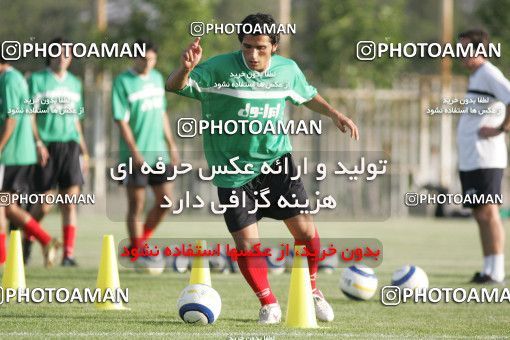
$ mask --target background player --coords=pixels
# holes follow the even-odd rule
[[[503,172],[507,165],[507,151],[505,139],[505,133],[510,131],[510,82],[504,76],[500,70],[482,56],[463,58],[462,63],[471,73],[468,86],[467,97],[475,99],[476,104],[469,104],[479,112],[490,107],[500,114],[463,114],[460,118],[457,131],[457,140],[459,155],[459,166],[460,178],[464,195],[500,195]],[[486,204],[478,205],[474,204],[466,206],[473,208],[473,214],[478,224],[479,228],[484,258],[482,271],[475,274],[472,281],[478,283],[502,283],[505,277],[504,262],[504,246],[505,234],[497,204]],[[477,50],[478,44],[484,44],[487,51],[489,40],[488,32],[478,29],[472,29],[459,34],[460,42],[465,45],[473,43],[473,50]],[[485,105],[478,102],[479,97],[489,98],[489,102]]]
[[[352,138],[358,139],[358,129],[351,120],[333,108],[317,93],[316,89],[308,84],[304,75],[294,61],[275,55],[279,39],[279,34],[257,35],[238,34],[241,45],[241,51],[216,56],[199,65],[202,55],[199,37],[183,51],[181,65],[168,78],[166,88],[181,95],[200,100],[202,105],[202,119],[218,121],[252,119],[263,121],[283,121],[285,101],[289,100],[296,105],[304,104],[311,110],[330,117],[342,133],[349,129]],[[293,165],[289,135],[223,135],[206,133],[203,137],[205,154],[209,165],[228,165],[230,158],[239,156],[238,165],[242,170],[247,163],[253,164],[254,175],[216,175],[213,182],[218,188],[218,195],[221,203],[228,203],[232,194],[240,195],[244,191],[249,199],[245,207],[228,208],[224,215],[227,226],[235,241],[237,249],[248,249],[259,239],[257,221],[266,216],[283,220],[298,244],[306,245],[312,252],[320,248],[319,234],[310,215],[300,214],[300,209],[294,208],[279,209],[276,203],[281,195],[293,200],[292,194],[301,202],[308,199],[301,180],[291,181],[289,177],[297,174]],[[260,323],[278,323],[281,319],[281,309],[268,283],[266,259],[258,257],[240,257],[238,262],[241,272],[261,302],[259,317]],[[316,285],[318,262],[316,257],[309,257],[308,262],[317,318],[322,321],[332,321],[334,317],[333,311]],[[254,193],[266,187],[270,188],[271,207],[252,215],[247,212],[254,207]],[[260,167],[265,162],[275,165],[286,160],[291,164],[291,174],[265,175],[260,174]],[[245,18],[241,23],[262,26],[276,24],[273,18],[266,14],[254,14]],[[232,86],[217,88],[215,83],[257,83],[252,86],[237,88]],[[284,83],[284,89],[261,90],[264,83]],[[267,108],[277,113],[270,118],[262,113]]]
[[[139,248],[152,234],[168,210],[159,206],[165,202],[164,196],[171,197],[171,185],[166,178],[172,174],[170,162],[176,164],[180,163],[177,147],[172,135],[168,118],[166,114],[166,102],[163,76],[154,68],[157,61],[157,47],[149,40],[136,40],[136,44],[145,45],[146,55],[134,59],[133,67],[117,76],[114,82],[112,92],[112,106],[113,118],[119,127],[121,136],[120,143],[119,161],[126,164],[131,156],[134,165],[133,172],[124,179],[128,196],[128,206],[127,221],[128,231],[132,246]],[[165,174],[142,174],[140,170],[144,161],[154,169],[159,157],[165,165]],[[151,187],[155,197],[154,205],[148,213],[142,226],[143,212],[147,184]]]
[[[34,103],[36,126],[34,133],[41,158],[40,163],[36,168],[36,178],[35,187],[38,192],[49,193],[57,189],[63,195],[75,196],[80,194],[80,187],[84,184],[83,172],[88,170],[88,153],[80,122],[85,117],[84,110],[81,81],[68,71],[72,58],[71,48],[62,45],[62,52],[60,56],[55,58],[48,57],[46,69],[33,73],[29,80],[30,95]],[[75,204],[61,204],[61,208],[64,248],[62,266],[77,266],[74,254],[77,224],[77,208]],[[30,212],[40,222],[52,207],[47,204],[31,206]],[[69,42],[61,38],[55,38],[48,44],[63,44]]]
[[[4,194],[17,193],[27,193],[32,189],[28,186],[32,181],[34,166],[37,161],[36,148],[32,128],[31,118],[25,102],[29,97],[27,84],[21,73],[12,67],[0,57],[0,184],[0,191],[3,195],[2,200],[7,198]],[[47,268],[54,264],[56,253],[59,243],[48,234],[31,215],[20,207],[15,202],[11,202],[6,207],[0,207],[0,265],[5,262],[6,216],[15,227],[22,228],[40,242],[43,249],[44,264]]]

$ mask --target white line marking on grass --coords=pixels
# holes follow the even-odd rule
[[[82,337],[119,336],[123,337],[134,336],[154,336],[152,337],[161,336],[174,337],[176,336],[216,337],[224,338],[230,336],[234,337],[239,336],[247,337],[274,336],[284,336],[288,337],[292,336],[307,337],[353,337],[357,338],[361,337],[374,338],[374,337],[407,339],[410,338],[423,338],[423,335],[417,336],[411,336],[407,334],[397,335],[390,334],[372,333],[320,333],[320,327],[316,333],[296,332],[269,332],[262,330],[256,333],[234,332],[220,332],[208,333],[207,331],[201,332],[78,332],[56,333],[34,332],[0,332],[0,336],[4,336],[45,337],[67,337],[71,336]],[[425,337],[435,337],[445,339],[501,339],[501,336],[452,336],[444,335],[426,334]]]

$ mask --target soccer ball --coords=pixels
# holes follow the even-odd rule
[[[226,251],[224,246],[220,246],[220,255],[218,256],[213,256],[209,257],[209,265],[211,272],[222,273],[228,273],[229,271],[229,263],[228,258],[224,251]]]
[[[211,324],[215,322],[219,316],[221,311],[221,299],[218,293],[210,286],[202,284],[193,284],[186,287],[181,293],[178,299],[177,306],[180,318],[186,323]]]
[[[162,274],[165,269],[165,259],[161,253],[157,256],[140,257],[134,262],[136,272],[154,275],[158,275]]]
[[[186,273],[190,267],[191,265],[191,261],[189,257],[183,256],[167,256],[166,259],[166,267],[174,271],[175,272],[182,273]],[[170,249],[174,249],[176,246],[172,245],[171,244]]]
[[[190,267],[191,265],[191,261],[188,257],[182,256],[175,256],[177,257],[172,257],[173,261],[172,262],[172,267],[173,271],[180,273],[186,273]]]
[[[335,254],[334,256],[328,256],[323,260],[318,263],[318,270],[323,273],[328,274],[333,274],[335,267],[336,269],[339,265],[339,259],[338,255]],[[321,251],[325,250],[327,248],[322,248]]]
[[[401,288],[409,288],[413,290],[420,290],[427,289],[429,285],[428,277],[424,270],[417,266],[411,265],[405,265],[394,272],[392,276],[392,280],[391,284],[394,286],[397,286]]]
[[[378,281],[373,269],[357,266],[351,266],[343,270],[340,281],[340,289],[348,298],[355,300],[370,300],[375,294],[377,289]]]
[[[285,257],[279,261],[277,259],[281,256],[281,252],[280,248],[274,247],[272,248],[271,249],[271,256],[267,257],[266,258],[268,269],[269,272],[273,274],[281,274],[285,272],[285,263],[286,261]]]

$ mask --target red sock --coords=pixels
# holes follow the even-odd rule
[[[308,257],[307,259],[309,268],[312,291],[315,292],[317,288],[316,287],[316,281],[318,269],[319,257]],[[295,240],[295,245],[305,245],[310,252],[315,252],[320,253],[320,240],[317,229],[315,229],[315,234],[312,239],[307,241]]]
[[[135,248],[138,249],[142,248],[143,246],[142,238],[130,238],[131,243],[130,248],[131,249]]]
[[[63,234],[64,244],[63,246],[64,250],[64,257],[73,257],[75,243],[76,235],[76,227],[70,224],[68,225],[63,226]]]
[[[272,304],[278,302],[272,292],[268,280],[267,262],[265,258],[261,257],[243,257],[238,257],[238,262],[240,270],[246,280],[260,301],[262,305]]]
[[[31,218],[26,223],[24,226],[24,230],[35,237],[43,246],[49,244],[52,238],[51,237],[40,225],[35,219]]]
[[[142,236],[142,240],[141,242],[142,244],[151,238],[153,233],[154,233],[155,227],[148,227],[148,225],[146,224],[144,224],[144,228]]]
[[[6,257],[6,234],[4,233],[0,233],[0,264],[1,264],[5,263]]]

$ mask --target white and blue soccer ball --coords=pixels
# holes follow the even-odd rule
[[[378,280],[373,269],[359,266],[351,266],[343,270],[340,280],[340,289],[348,298],[355,300],[369,300],[375,295],[378,284]]]
[[[172,257],[173,260],[171,266],[172,264],[172,270],[175,272],[181,273],[185,273],[190,269],[191,265],[192,262],[190,258],[185,256],[175,256],[177,257]]]
[[[405,265],[394,272],[392,276],[392,280],[391,284],[394,286],[397,286],[401,288],[408,288],[414,290],[423,290],[428,288],[429,284],[428,277],[424,270],[417,266],[413,265]]]
[[[281,255],[281,249],[277,247],[272,247],[271,250],[271,256],[267,257],[266,258],[267,265],[268,267],[268,271],[273,274],[281,274],[285,272],[285,264],[286,260],[285,257],[284,257],[278,261],[278,259]]]
[[[213,324],[218,318],[221,311],[221,299],[219,294],[210,286],[203,284],[193,284],[186,287],[181,293],[178,299],[177,306],[180,318],[186,323],[197,324]]]

